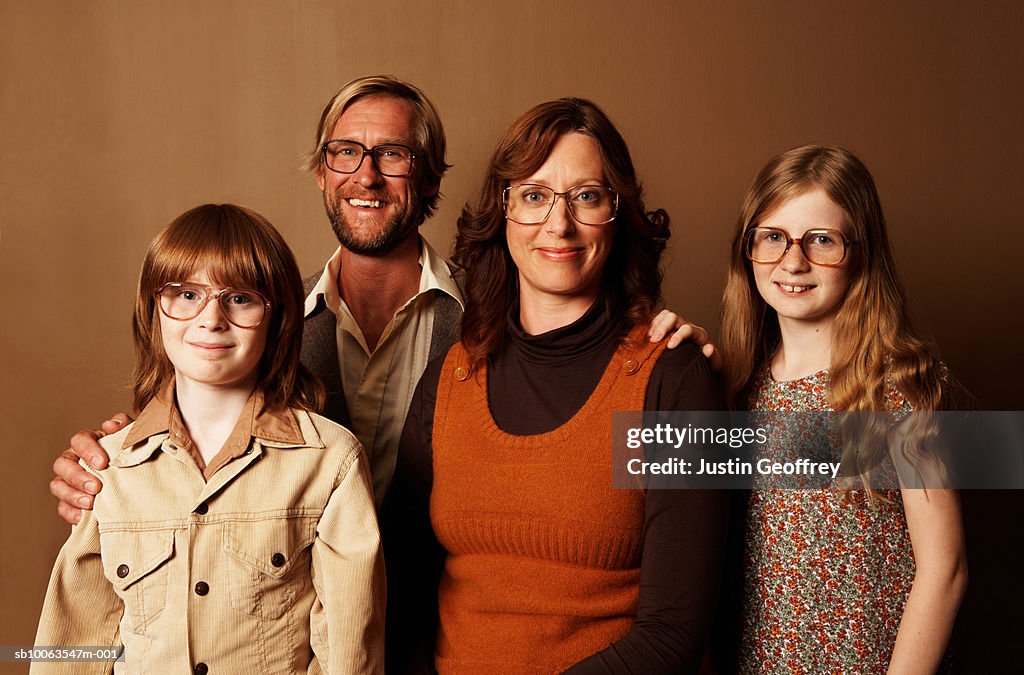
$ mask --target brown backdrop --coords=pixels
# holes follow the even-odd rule
[[[313,180],[297,168],[310,147],[321,107],[342,83],[362,74],[391,73],[419,84],[438,105],[449,133],[451,169],[439,214],[423,230],[439,250],[449,251],[458,210],[475,193],[489,151],[512,118],[541,100],[567,95],[592,97],[619,123],[647,185],[649,206],[667,208],[675,225],[665,282],[667,305],[715,331],[729,239],[741,194],[761,164],[781,149],[809,141],[844,144],[860,155],[876,175],[916,318],[937,339],[950,366],[990,409],[1021,409],[1020,311],[1024,219],[1017,202],[1024,177],[1024,134],[1021,129],[1024,11],[1019,3],[904,2],[806,2],[736,3],[515,0],[501,5],[467,0],[387,2],[153,1],[98,2],[6,0],[0,4],[0,276],[3,460],[7,468],[0,504],[0,644],[30,644],[51,562],[68,530],[56,517],[47,490],[51,461],[71,433],[129,405],[123,385],[131,365],[129,322],[133,286],[145,247],[158,229],[188,207],[207,201],[236,201],[266,214],[284,233],[307,273],[319,268],[335,245]],[[1020,493],[967,495],[972,583],[957,639],[968,671],[1005,663],[1004,640],[1019,633],[1020,621],[1002,584],[1021,567],[1015,527],[1003,537],[994,524],[1022,514]]]

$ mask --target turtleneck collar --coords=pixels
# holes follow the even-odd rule
[[[599,297],[583,316],[568,325],[537,335],[530,335],[522,329],[519,319],[519,303],[515,302],[509,309],[507,317],[508,334],[507,349],[513,350],[517,357],[529,362],[542,365],[551,364],[563,364],[568,360],[572,360],[606,350],[609,342],[621,332],[618,323],[612,320],[603,301]]]

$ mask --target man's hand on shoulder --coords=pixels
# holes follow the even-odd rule
[[[712,369],[717,372],[721,370],[722,364],[721,355],[710,340],[709,332],[697,325],[689,323],[682,317],[667,309],[664,309],[652,319],[648,334],[651,342],[659,342],[671,333],[666,348],[673,349],[689,339],[699,346],[703,354],[709,359]]]
[[[125,413],[119,413],[102,424],[100,431],[88,429],[80,431],[71,438],[70,447],[60,454],[53,464],[55,476],[50,483],[50,493],[58,499],[57,511],[59,516],[72,525],[80,521],[83,509],[92,509],[94,496],[102,489],[102,484],[98,478],[84,469],[79,463],[79,459],[83,459],[94,469],[104,469],[108,464],[110,458],[98,442],[99,438],[118,431],[132,421]]]

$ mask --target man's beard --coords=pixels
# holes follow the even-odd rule
[[[408,204],[387,220],[382,228],[374,232],[370,232],[363,238],[358,237],[355,229],[350,226],[340,204],[345,197],[336,197],[332,200],[325,195],[325,209],[339,243],[348,250],[361,255],[377,257],[383,256],[394,250],[408,238],[418,227],[423,218],[417,216],[421,211],[419,202]]]

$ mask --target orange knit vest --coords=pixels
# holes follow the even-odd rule
[[[618,348],[588,401],[567,423],[548,433],[526,436],[511,436],[496,426],[487,403],[486,367],[469,377],[467,354],[459,342],[446,358],[438,386],[433,435],[434,480],[430,506],[433,528],[448,554],[439,592],[440,620],[436,663],[440,673],[555,673],[615,642],[630,630],[636,617],[644,514],[644,493],[640,490],[612,489],[612,411],[643,410],[649,374],[663,347],[646,342],[645,326],[634,329],[625,345]]]

